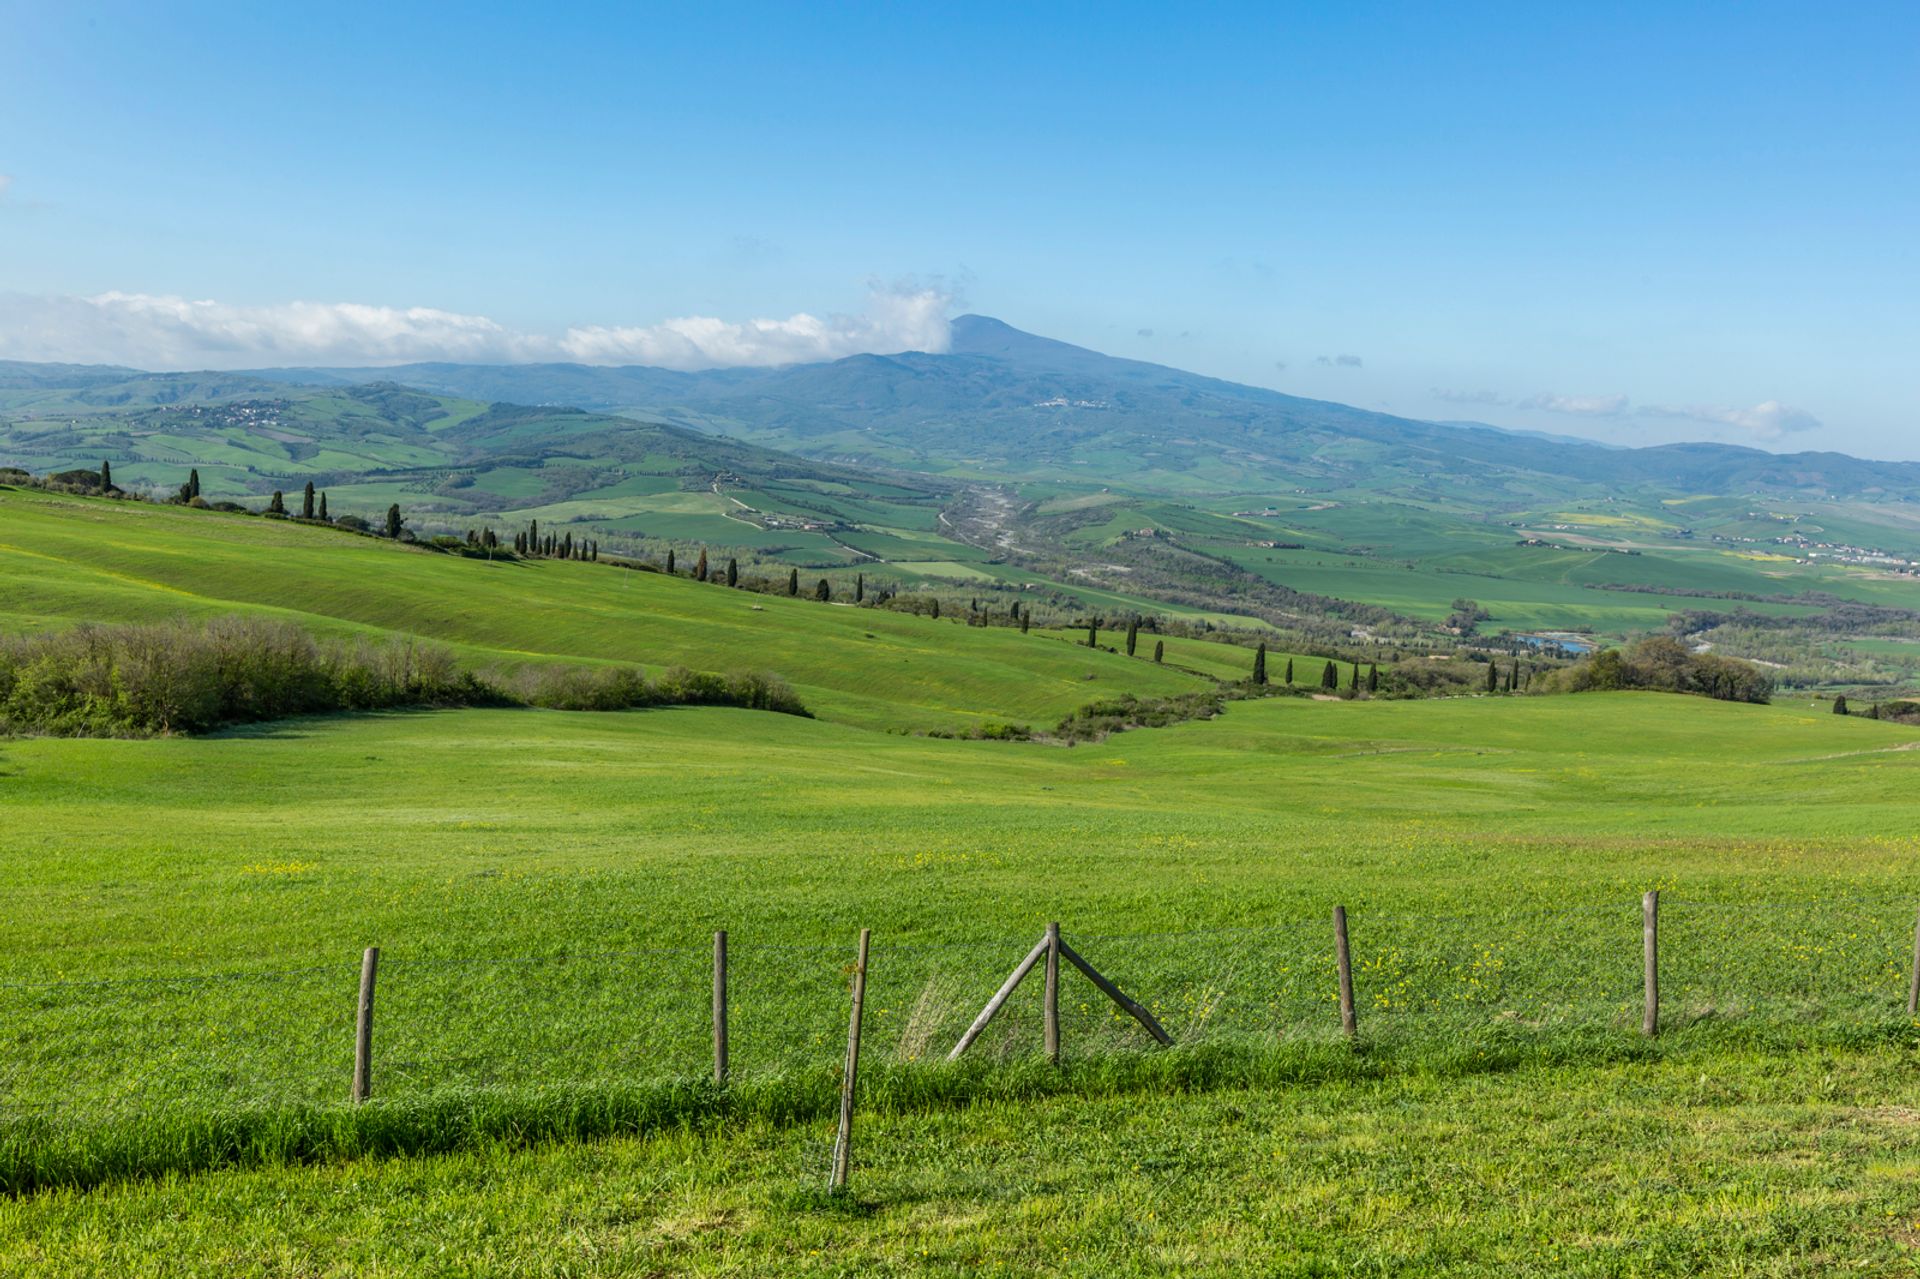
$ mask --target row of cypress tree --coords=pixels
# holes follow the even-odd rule
[[[1257,647],[1249,682],[1263,687],[1269,683],[1267,668],[1267,645],[1263,640]],[[1330,658],[1323,666],[1320,682],[1322,690],[1335,691],[1340,687],[1338,661]],[[1370,693],[1378,691],[1380,680],[1377,664],[1369,664],[1365,680],[1365,690]],[[1348,687],[1351,692],[1358,693],[1362,688],[1361,665],[1354,662]],[[1291,687],[1294,683],[1294,663],[1289,657],[1283,679],[1284,684]],[[1156,662],[1160,657],[1159,646],[1156,646]]]

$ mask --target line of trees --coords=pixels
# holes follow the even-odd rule
[[[598,562],[600,557],[598,539],[576,538],[571,530],[563,534],[550,531],[542,533],[537,519],[532,519],[525,530],[515,534],[513,548],[516,555],[525,558],[550,558],[586,562]],[[672,571],[670,562],[668,572]]]

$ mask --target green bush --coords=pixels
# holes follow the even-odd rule
[[[0,639],[0,731],[75,736],[135,736],[202,732],[227,725],[317,713],[425,706],[523,705],[565,710],[618,710],[659,705],[717,705],[809,715],[796,694],[775,676],[755,673],[717,674],[674,668],[652,681],[634,667],[533,667],[508,676],[480,676],[461,670],[450,650],[409,639],[321,643],[295,625],[252,618],[230,617],[206,621],[106,627],[86,624],[64,632]]]
[[[1669,636],[1652,636],[1638,642],[1624,653],[1610,649],[1599,651],[1573,666],[1557,671],[1537,682],[1535,690],[1548,693],[1638,689],[1695,694],[1721,700],[1764,704],[1770,700],[1774,687],[1772,679],[1751,663],[1707,653],[1695,653]]]

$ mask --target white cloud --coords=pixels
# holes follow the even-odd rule
[[[1748,408],[1700,405],[1680,406],[1643,405],[1638,411],[1643,417],[1678,418],[1732,427],[1762,440],[1775,441],[1789,434],[1818,430],[1822,424],[1811,412],[1770,400]]]
[[[570,361],[593,364],[645,364],[684,370],[831,360],[862,352],[945,351],[952,295],[936,288],[909,285],[872,289],[863,314],[797,315],[737,322],[693,315],[644,326],[575,326],[556,336],[512,330],[487,317],[423,307],[401,308],[353,303],[294,302],[253,306],[115,291],[86,298],[0,295],[0,358],[127,364],[150,369],[240,368],[298,364],[394,364],[431,360],[486,362]]]
[[[1484,406],[1506,406],[1511,402],[1504,396],[1490,390],[1470,391],[1435,387],[1430,389],[1430,393],[1434,398],[1443,402],[1463,405]]]
[[[1316,357],[1316,364],[1323,367],[1334,367],[1357,368],[1364,366],[1362,358],[1353,354],[1341,354],[1332,356],[1323,355]]]
[[[1566,395],[1539,393],[1518,402],[1518,407],[1579,416],[1616,416],[1625,412],[1629,406],[1629,398],[1623,394],[1599,395]]]

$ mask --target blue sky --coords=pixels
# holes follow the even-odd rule
[[[970,310],[1109,352],[1419,417],[1469,418],[1637,443],[1692,437],[1915,458],[1920,417],[1920,6],[1177,6],[573,7],[565,14],[362,6],[20,4],[0,3],[0,356],[228,366],[418,358],[577,358],[704,365],[937,344],[942,316]]]

